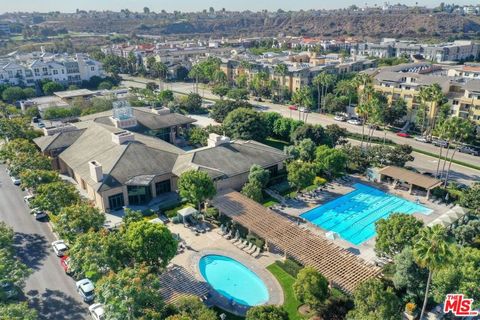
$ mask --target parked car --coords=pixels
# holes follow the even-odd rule
[[[70,257],[63,255],[60,260],[60,263],[62,268],[65,272],[67,275],[71,275],[73,272],[70,265]]]
[[[24,196],[24,202],[28,205],[26,206],[31,207],[31,201],[36,197],[33,195],[26,195],[28,196]]]
[[[8,281],[4,281],[0,282],[0,289],[3,293],[6,299],[11,299],[17,297],[19,292],[13,283]]]
[[[448,141],[438,139],[434,139],[433,141],[432,139],[432,144],[436,146],[445,148],[448,147],[449,144]]]
[[[304,107],[301,107],[297,109],[301,112],[308,113],[311,111],[309,109]]]
[[[476,156],[478,156],[480,155],[480,151],[477,149],[473,147],[469,146],[460,146],[457,148],[459,152],[469,154]]]
[[[347,116],[346,118],[345,116],[340,114],[336,114],[334,117],[334,120],[338,121],[342,121],[343,122],[347,120]]]
[[[93,282],[89,279],[86,278],[76,282],[75,284],[77,287],[78,294],[82,297],[83,301],[87,302],[92,302],[95,298],[95,289],[93,285]]]
[[[64,240],[57,240],[53,242],[52,243],[52,247],[55,253],[58,257],[62,257],[68,249],[68,247],[65,242]]]
[[[415,140],[420,142],[429,143],[431,142],[429,138],[426,136],[415,136],[414,139]]]
[[[404,137],[407,138],[411,137],[408,133],[404,132],[397,132],[396,135],[400,137]]]
[[[81,280],[76,282],[76,285],[77,291],[81,297],[82,297],[83,301],[88,303],[93,301],[95,297],[94,288],[92,281],[87,278]]]
[[[350,118],[347,122],[347,123],[355,125],[360,125],[363,123],[357,118]]]
[[[39,208],[35,208],[31,210],[31,215],[32,213],[36,220],[41,220],[47,217],[47,215],[45,211],[39,209]]]
[[[11,176],[11,179],[14,185],[18,185],[17,186],[21,184],[21,179],[14,176]]]
[[[292,110],[296,110],[294,111],[298,110],[298,107],[294,105],[292,105],[288,107],[288,109]]]
[[[39,122],[38,124],[38,128],[45,128],[45,124],[43,122]]]
[[[89,307],[89,310],[90,314],[94,320],[101,320],[105,318],[105,312],[104,305],[99,303],[95,303]]]

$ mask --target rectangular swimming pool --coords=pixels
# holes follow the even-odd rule
[[[431,213],[431,209],[396,196],[391,195],[377,189],[360,183],[353,184],[355,190],[345,195],[313,209],[301,215],[301,217],[326,230],[336,232],[342,238],[350,242],[356,246],[375,236],[375,222],[380,219],[386,218],[393,213],[403,213],[407,214],[420,213],[427,215]]]

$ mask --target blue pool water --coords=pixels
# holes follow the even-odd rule
[[[382,191],[357,182],[354,186],[355,190],[345,195],[323,205],[315,208],[301,215],[305,219],[318,226],[326,230],[338,233],[340,237],[356,245],[358,245],[367,240],[375,236],[375,222],[380,219],[386,218],[393,213],[399,213],[412,214],[417,212],[429,215],[432,210],[407,200],[386,193]]]
[[[255,273],[239,262],[231,258],[220,255],[207,255],[200,258],[199,265],[200,272],[205,280],[218,292],[227,298],[233,300],[238,303],[243,305],[252,306],[263,304],[269,300],[269,296],[267,288],[261,279]]]

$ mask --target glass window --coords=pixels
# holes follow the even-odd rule
[[[108,198],[109,203],[109,207],[111,210],[115,210],[120,209],[124,206],[124,200],[123,193],[118,193],[120,194],[113,195]]]
[[[163,193],[171,192],[171,187],[170,180],[164,180],[166,181],[161,181],[156,183],[155,185],[156,191],[157,196]]]
[[[127,188],[128,192],[129,204],[132,205],[139,205],[146,204],[150,201],[152,196],[151,195],[150,187],[148,186],[128,186]]]

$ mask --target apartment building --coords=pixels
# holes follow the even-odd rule
[[[385,39],[380,43],[367,43],[356,46],[358,47],[353,51],[359,54],[379,58],[390,58],[397,57],[418,55],[422,56],[427,60],[439,63],[449,61],[457,61],[472,60],[480,56],[480,45],[472,41],[458,40],[451,43],[444,43],[435,45],[411,43],[412,42],[400,42],[393,39]]]
[[[0,83],[15,85],[33,86],[40,81],[46,80],[55,81],[66,85],[73,84],[77,84],[84,80],[88,80],[94,76],[104,77],[105,76],[100,62],[94,60],[83,54],[76,54],[75,56],[55,55],[47,54],[31,53],[24,55],[17,55],[5,57],[0,60]]]
[[[420,88],[434,84],[438,84],[451,106],[450,112],[452,116],[457,116],[470,119],[474,121],[480,126],[480,80],[469,76],[464,78],[464,74],[470,75],[480,71],[475,68],[476,72],[465,71],[474,68],[466,66],[461,69],[451,69],[437,65],[426,63],[418,63],[414,64],[405,64],[377,70],[373,73],[374,85],[374,89],[386,96],[389,104],[401,98],[406,102],[408,109],[407,119],[413,123],[415,120],[415,116],[421,102],[419,96]],[[433,122],[438,112],[438,105],[434,102],[430,102],[427,117],[430,123]]]
[[[0,22],[0,38],[2,37],[6,37],[10,36],[10,28],[9,24],[4,22]]]

